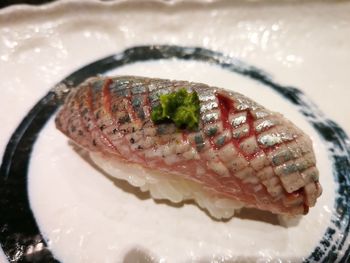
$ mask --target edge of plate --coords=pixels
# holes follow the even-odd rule
[[[181,4],[203,6],[210,4],[214,4],[223,3],[231,5],[235,4],[238,5],[242,4],[249,5],[265,5],[269,4],[273,5],[302,4],[308,4],[317,2],[320,3],[335,4],[348,1],[346,0],[311,0],[307,1],[303,0],[62,0],[46,3],[41,5],[19,4],[8,6],[0,10],[0,23],[7,23],[15,21],[19,19],[28,19],[28,15],[41,13],[56,12],[60,9],[67,9],[77,10],[73,8],[77,6],[86,8],[97,7],[110,7],[114,8],[124,4],[128,5],[133,4],[140,4],[157,5],[163,7],[171,7],[178,6]]]

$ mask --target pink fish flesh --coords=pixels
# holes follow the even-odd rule
[[[314,206],[322,191],[318,178],[319,172],[315,166],[316,162],[311,139],[291,122],[278,113],[272,112],[248,98],[238,93],[200,83],[130,76],[119,76],[117,77],[95,77],[89,79],[71,91],[56,118],[56,127],[77,144],[89,151],[102,153],[106,156],[122,161],[139,165],[148,169],[172,174],[199,184],[210,193],[241,202],[246,206],[269,211],[273,213],[291,215],[306,214],[310,207]],[[196,91],[200,101],[200,121],[198,131],[178,130],[173,123],[154,124],[150,117],[153,108],[159,104],[159,95],[177,91],[181,88],[186,88],[189,92]]]

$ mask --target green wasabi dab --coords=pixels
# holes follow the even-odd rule
[[[160,104],[152,109],[151,117],[152,121],[156,123],[167,122],[173,122],[179,128],[192,130],[198,128],[199,120],[199,112],[200,107],[199,104],[199,100],[197,92],[188,93],[186,89],[183,88],[175,92],[168,94],[160,95]]]

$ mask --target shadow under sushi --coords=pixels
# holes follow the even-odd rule
[[[192,258],[185,262],[210,263],[214,262],[227,263],[237,263],[264,262],[271,262],[270,258],[265,258],[261,256],[242,255],[238,256],[225,255],[221,255],[213,254],[214,255],[199,258],[195,260]],[[156,257],[150,250],[139,247],[133,247],[128,250],[125,254],[121,262],[126,263],[133,263],[137,262],[142,263],[152,263],[163,262],[162,258]],[[303,258],[294,257],[290,257],[286,258],[281,257],[275,260],[281,262],[302,262]]]
[[[186,205],[193,205],[197,207],[213,220],[217,222],[228,222],[234,218],[238,218],[244,220],[249,220],[262,222],[287,228],[293,227],[298,225],[301,218],[301,216],[289,216],[277,215],[267,211],[263,211],[258,209],[245,207],[236,210],[234,216],[226,219],[218,219],[212,216],[207,210],[200,207],[197,203],[192,200],[185,200],[181,202],[177,203],[172,202],[166,199],[156,199],[152,198],[149,192],[145,192],[140,190],[140,188],[136,187],[121,179],[116,178],[112,176],[107,173],[92,161],[88,152],[84,149],[75,144],[74,142],[70,141],[69,144],[78,155],[88,163],[96,170],[108,179],[113,182],[114,185],[126,193],[132,194],[140,200],[146,200],[151,199],[157,204],[161,205],[161,204],[169,206],[174,208],[178,208],[182,207]]]

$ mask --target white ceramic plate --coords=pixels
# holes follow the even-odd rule
[[[104,3],[93,1],[63,1],[41,7],[13,7],[0,11],[0,69],[1,81],[0,112],[2,120],[0,147],[2,159],[0,174],[0,244],[9,260],[80,262],[133,262],[137,260],[151,262],[176,262],[293,261],[336,261],[347,262],[349,258],[349,197],[350,145],[345,131],[350,132],[347,80],[350,63],[350,2],[317,2],[301,3],[296,1],[274,2],[219,1],[202,3],[196,2],[120,1]],[[309,214],[294,222],[283,223],[275,215],[248,210],[227,222],[214,221],[195,205],[187,204],[176,206],[158,203],[124,183],[110,180],[79,157],[67,143],[67,139],[54,128],[53,117],[61,102],[49,91],[59,83],[78,84],[85,78],[97,74],[128,74],[198,81],[235,90],[243,93],[271,109],[281,112],[307,132],[313,140],[324,191],[315,208],[311,209]]]

